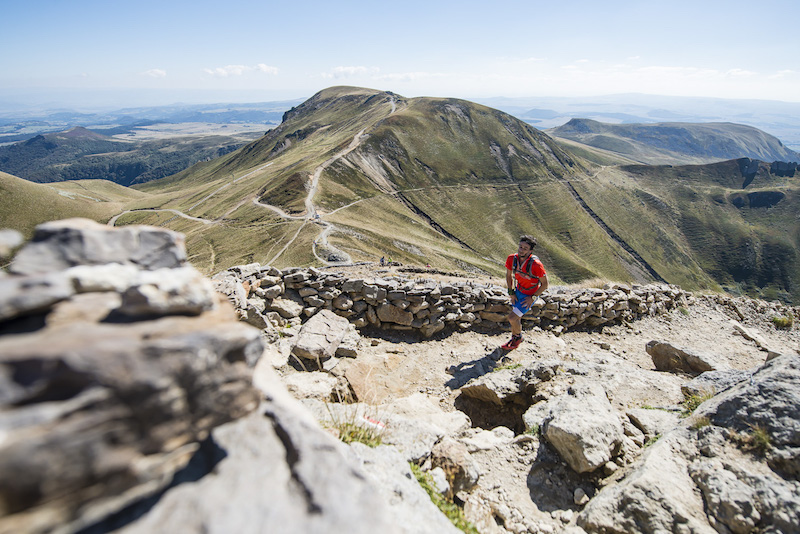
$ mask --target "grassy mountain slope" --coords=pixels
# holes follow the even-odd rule
[[[768,162],[777,161],[798,161],[800,156],[786,147],[775,137],[750,126],[730,123],[678,123],[630,124],[609,124],[587,119],[573,119],[563,125],[546,131],[550,135],[614,153],[641,163],[657,165],[662,164],[691,164],[708,163],[746,157]]]
[[[728,291],[771,299],[800,300],[800,214],[800,177],[778,177],[769,173],[769,167],[762,163],[752,183],[742,176],[740,162],[733,160],[714,164],[695,166],[631,166],[602,168],[593,179],[575,183],[576,190],[602,219],[621,234],[664,278],[685,288],[713,288],[721,286]]]
[[[75,217],[84,217],[104,222],[123,209],[128,202],[145,196],[144,194],[108,181],[92,180],[84,180],[55,184],[36,184],[6,173],[0,172],[0,228],[13,228],[22,232],[29,239],[36,225],[47,221]]]
[[[243,248],[239,257],[269,262],[281,243],[296,236],[291,250],[274,259],[277,266],[315,263],[311,246],[321,229],[308,230],[310,222],[281,219],[273,212],[253,204],[253,199],[276,206],[290,214],[303,214],[310,176],[322,166],[315,206],[322,216],[338,228],[328,240],[356,260],[375,260],[384,255],[405,263],[432,264],[443,268],[473,270],[502,274],[505,255],[516,248],[516,238],[522,233],[537,233],[552,245],[540,251],[544,260],[564,267],[554,271],[554,279],[574,280],[591,276],[625,279],[632,277],[618,245],[596,228],[560,182],[565,176],[587,173],[585,166],[535,129],[497,110],[455,99],[406,99],[395,94],[356,88],[340,87],[326,89],[287,113],[282,125],[239,151],[165,179],[137,187],[153,195],[148,203],[153,207],[182,209],[194,216],[215,219],[241,237],[228,240]],[[609,260],[594,262],[574,252],[575,242]],[[539,222],[537,218],[558,209],[568,220]],[[549,237],[544,227],[559,227],[557,236]],[[237,245],[231,244],[222,256],[227,259]],[[218,268],[228,261],[217,255],[215,261]]]

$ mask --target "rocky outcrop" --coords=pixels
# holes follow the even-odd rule
[[[265,350],[265,333],[242,322],[226,298],[186,262],[181,235],[151,227],[106,228],[90,221],[75,220],[44,224],[13,260],[11,272],[0,279],[0,532],[102,532],[120,529],[130,532],[409,532],[387,503],[389,493],[375,491],[379,481],[366,476],[358,456],[319,427],[318,423],[289,395],[267,359],[258,367]],[[448,523],[428,500],[428,512],[419,520],[440,527],[418,532],[446,532]]]
[[[798,394],[800,390],[800,356],[782,356],[769,362],[752,375],[752,379],[732,387],[706,403],[690,418],[667,433],[643,455],[630,474],[616,484],[608,486],[589,502],[578,518],[578,524],[588,532],[752,532],[756,531],[793,532],[800,521],[798,462],[800,415]]]

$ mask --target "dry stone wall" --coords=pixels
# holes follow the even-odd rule
[[[358,329],[369,328],[416,331],[427,337],[447,329],[475,329],[492,330],[508,328],[509,301],[504,287],[481,284],[469,280],[453,283],[444,283],[429,279],[413,279],[395,275],[384,278],[347,278],[343,274],[312,268],[291,268],[283,271],[255,263],[235,267],[217,274],[213,279],[218,290],[226,294],[236,307],[242,319],[261,328],[302,322],[324,308],[346,318]],[[522,319],[529,325],[557,331],[569,329],[593,328],[658,314],[688,304],[692,296],[678,287],[664,284],[640,285],[607,284],[604,288],[575,289],[551,288]]]

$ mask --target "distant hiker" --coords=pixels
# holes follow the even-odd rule
[[[385,265],[385,257],[382,256],[380,259],[380,265],[383,266]]]
[[[538,257],[532,254],[533,249],[537,244],[535,237],[524,235],[519,238],[518,252],[508,256],[505,266],[507,270],[506,278],[512,309],[508,317],[511,328],[512,336],[510,340],[500,348],[507,350],[512,350],[518,347],[522,341],[522,333],[521,318],[532,306],[537,299],[548,287],[548,281],[545,269]]]

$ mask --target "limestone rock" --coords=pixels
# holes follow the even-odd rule
[[[389,505],[389,516],[392,524],[406,534],[457,534],[461,533],[433,503],[428,495],[416,481],[405,458],[392,446],[382,445],[373,449],[359,443],[352,443],[351,448],[353,454],[361,460],[363,469],[369,481],[373,482],[379,494]]]
[[[644,434],[646,438],[652,438],[665,434],[677,426],[680,420],[680,414],[677,412],[652,409],[642,409],[638,408],[628,410],[626,414],[632,423]]]
[[[377,308],[377,315],[380,321],[405,325],[411,325],[414,319],[414,315],[411,313],[391,304],[385,302]]]
[[[325,360],[334,356],[348,330],[349,324],[347,320],[328,310],[321,310],[305,323],[301,329],[293,353],[300,358]]]
[[[571,388],[569,394],[558,397],[549,406],[549,415],[544,419],[543,434],[572,469],[579,473],[594,471],[612,459],[622,442],[623,430],[617,414],[612,408],[602,387],[596,384],[585,384]]]
[[[82,525],[102,510],[117,509],[162,487],[185,464],[212,428],[254,410],[259,402],[247,361],[257,359],[263,347],[257,331],[232,320],[210,314],[196,318],[172,317],[129,324],[97,324],[73,323],[0,339],[0,402],[2,409],[0,432],[5,438],[0,445],[0,508],[4,510],[0,531],[36,532],[66,525]]]
[[[433,467],[441,467],[445,472],[452,486],[453,494],[463,491],[469,492],[477,485],[480,474],[480,469],[468,451],[465,445],[451,438],[445,437],[433,447],[431,458]]]
[[[298,317],[302,314],[304,308],[303,304],[287,298],[275,298],[267,307],[268,310],[277,312],[283,317],[288,319]]]
[[[685,348],[674,346],[668,343],[653,340],[647,343],[646,347],[647,353],[651,355],[653,362],[658,370],[663,371],[681,371],[695,376],[706,371],[712,371],[721,367],[717,360],[713,355],[704,354]]]
[[[24,241],[23,235],[18,231],[11,229],[0,229],[0,260],[4,260],[11,254],[12,250],[21,245]]]
[[[681,390],[684,396],[688,397],[692,395],[701,396],[720,393],[741,382],[748,380],[752,374],[752,371],[735,370],[731,369],[730,370],[710,371],[704,372],[687,383],[681,386]]]
[[[44,223],[37,226],[32,240],[21,249],[12,262],[9,271],[19,274],[37,274],[58,271],[78,265],[97,265],[109,263],[130,264],[146,270],[181,267],[187,261],[183,235],[169,230],[146,226],[109,227],[87,219],[69,219]]]
[[[183,314],[196,315],[214,308],[216,303],[215,292],[212,283],[191,266],[172,269],[161,269],[153,271],[140,271],[139,275],[122,295],[122,301],[118,312],[124,315],[134,316],[145,315],[162,315]]]

